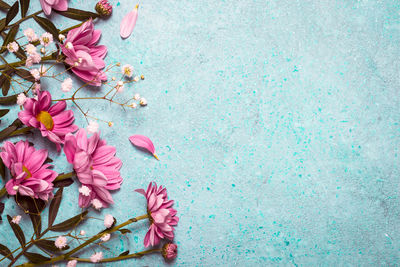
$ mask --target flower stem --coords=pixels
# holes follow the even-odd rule
[[[6,30],[8,28],[10,28],[15,25],[18,25],[24,21],[33,17],[42,13],[43,11],[44,10],[39,10],[41,11],[38,11],[30,15],[26,16],[23,18],[22,18],[16,22],[10,25],[6,26]]]
[[[139,258],[147,254],[153,253],[156,252],[161,252],[161,249],[149,249],[151,250],[146,250],[144,251],[117,257],[103,259],[98,262],[98,263],[111,262],[116,261],[133,258]],[[70,260],[76,260],[82,262],[91,262],[91,260],[89,259],[79,258],[71,257],[67,259]]]
[[[147,214],[133,218],[130,219],[125,222],[113,227],[113,228],[103,231],[95,235],[91,238],[77,247],[73,249],[65,254],[59,256],[47,261],[35,264],[36,263],[26,263],[19,266],[28,267],[42,265],[50,265],[56,262],[57,262],[70,259],[70,256],[85,247],[92,243],[100,238],[105,234],[110,233],[112,233],[132,223],[137,222],[140,220],[148,218]]]
[[[21,60],[16,62],[0,65],[0,70],[6,69],[8,67],[18,67],[23,66],[26,62],[26,60]],[[41,58],[41,62],[53,60],[55,60],[52,55],[49,55]]]

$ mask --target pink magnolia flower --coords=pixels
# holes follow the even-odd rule
[[[25,125],[39,129],[43,137],[46,137],[57,145],[57,149],[59,152],[61,148],[60,144],[64,144],[64,139],[66,134],[77,131],[78,127],[73,124],[74,120],[74,113],[70,110],[65,110],[66,106],[65,101],[60,101],[53,105],[51,105],[51,94],[46,91],[38,91],[38,99],[30,98],[25,101],[24,105],[24,110],[19,112],[18,117]]]
[[[99,133],[95,133],[88,139],[85,129],[81,129],[74,135],[68,134],[65,139],[64,151],[68,160],[73,166],[79,180],[89,190],[85,190],[85,194],[79,193],[79,207],[87,207],[92,203],[96,207],[106,207],[114,202],[109,191],[119,189],[122,182],[119,170],[122,165],[122,161],[115,156],[116,150],[114,147],[107,145],[105,140],[100,140]]]
[[[43,10],[46,15],[50,15],[53,8],[54,9],[60,11],[65,11],[68,9],[68,5],[67,0],[40,0],[41,5]]]
[[[177,256],[177,245],[172,243],[166,243],[162,248],[162,256],[163,256],[165,260],[170,261],[176,258]]]
[[[72,71],[81,79],[91,85],[100,86],[102,81],[107,80],[107,75],[101,70],[105,67],[104,58],[107,52],[107,47],[103,45],[96,45],[101,35],[101,30],[94,30],[94,26],[91,19],[84,23],[79,27],[69,31],[65,43],[60,45],[63,53],[66,57],[65,62],[72,67]]]
[[[134,191],[144,195],[147,200],[147,211],[149,216],[150,226],[148,231],[145,237],[144,242],[145,247],[157,245],[161,239],[165,238],[173,241],[174,235],[174,226],[178,224],[179,219],[176,215],[177,211],[172,208],[174,201],[168,199],[166,188],[161,187],[163,186],[157,187],[157,183],[150,183],[146,191],[143,189],[138,189]]]
[[[44,164],[44,163],[49,153],[45,149],[37,150],[32,146],[30,146],[28,141],[20,141],[14,145],[13,143],[6,141],[0,155],[6,167],[10,170],[12,178],[6,184],[6,189],[9,195],[15,195],[18,193],[24,196],[29,196],[42,199],[46,201],[53,196],[53,181],[59,175],[54,171],[48,168],[52,165]]]

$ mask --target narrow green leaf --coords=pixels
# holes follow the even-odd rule
[[[130,251],[128,250],[123,252],[118,256],[124,256],[128,255]]]
[[[35,82],[35,79],[29,71],[24,69],[16,69],[15,72],[17,75],[23,79],[24,79],[31,82]]]
[[[20,44],[16,41],[15,41],[18,45],[19,47],[16,53],[15,51],[14,53],[19,59],[23,60],[27,59],[26,53],[25,52],[22,48]]]
[[[131,230],[127,229],[119,229],[118,231],[122,233],[123,234],[132,233]]]
[[[61,223],[55,225],[51,227],[50,228],[51,231],[60,232],[69,230],[80,224],[84,219],[88,212],[87,210]]]
[[[0,97],[0,105],[12,105],[16,104],[17,98],[18,95],[17,94],[13,95],[4,97]]]
[[[0,53],[4,52],[7,48],[5,47],[10,43],[15,40],[16,34],[17,34],[19,29],[19,25],[14,25],[8,32],[3,42],[2,49],[1,47]]]
[[[49,258],[44,256],[36,253],[26,252],[24,252],[24,256],[32,263],[38,264],[47,261],[51,259]]]
[[[2,93],[5,97],[8,93],[10,88],[11,83],[9,78],[6,78],[3,83],[2,86]]]
[[[43,211],[46,206],[46,202],[40,199],[36,199],[32,197],[28,196],[22,196],[18,194],[18,195],[15,196],[15,200],[18,205],[23,209],[25,213],[34,214],[39,214]]]
[[[30,0],[20,0],[21,12],[21,16],[23,19],[26,15],[29,8]]]
[[[49,240],[40,240],[33,243],[38,246],[40,246],[39,247],[51,252],[60,252],[66,250],[68,250],[70,247],[68,245],[60,249],[55,246],[55,241]]]
[[[32,223],[33,229],[37,237],[40,235],[41,231],[41,224],[42,226],[41,220],[41,216],[39,215],[30,213],[29,215]]]
[[[7,13],[6,18],[6,25],[8,25],[15,17],[18,13],[19,9],[18,1],[16,1],[11,7]]]
[[[49,211],[48,221],[48,225],[50,228],[53,224],[56,218],[59,208],[62,198],[63,188],[62,186],[56,193],[54,196],[54,197],[50,204]]]
[[[46,18],[41,17],[37,16],[33,16],[34,20],[46,31],[52,34],[54,39],[57,40],[58,40],[59,31],[56,27],[51,21]]]
[[[0,109],[0,117],[2,117],[6,115],[9,111],[9,109]]]
[[[3,161],[0,156],[0,174],[4,182],[5,180],[5,171],[6,169]]]
[[[0,31],[1,33],[4,29],[6,25],[5,24],[6,19],[4,18],[0,20]]]
[[[2,0],[0,0],[0,9],[5,10],[7,10],[11,8],[11,6],[7,3]]]
[[[2,217],[1,216],[4,211],[5,205],[3,202],[0,202],[0,222],[2,222]]]
[[[56,11],[56,12],[65,17],[81,21],[85,21],[91,18],[94,19],[98,17],[99,17],[99,15],[95,13],[87,11],[80,10],[78,9],[68,8],[68,10],[64,11]]]
[[[10,250],[10,249],[2,244],[0,244],[0,254],[8,258],[9,260],[13,260],[14,258],[11,251]]]
[[[12,219],[10,215],[7,215],[7,218],[10,225],[15,235],[20,243],[22,247],[24,247],[26,243],[24,234],[20,226],[12,222]]]
[[[64,179],[60,181],[54,181],[53,183],[54,187],[58,188],[63,187],[67,187],[73,184],[74,182],[75,181],[71,178],[66,178],[68,179]]]

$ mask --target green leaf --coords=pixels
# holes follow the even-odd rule
[[[2,93],[5,97],[7,95],[10,88],[11,83],[9,78],[5,78],[7,79],[4,79],[4,81],[2,85]]]
[[[98,17],[99,17],[99,15],[95,13],[87,11],[80,10],[78,9],[69,8],[65,11],[56,11],[56,12],[65,17],[81,21],[85,21],[91,18],[94,19]]]
[[[33,243],[39,247],[51,252],[58,252],[62,251],[67,250],[70,248],[68,245],[60,249],[55,246],[55,241],[49,240],[40,240]]]
[[[22,126],[22,122],[18,119],[16,119],[11,125],[4,129],[5,130],[0,131],[0,141],[1,141],[6,138],[14,131],[20,127]]]
[[[15,235],[20,243],[22,247],[26,247],[25,246],[26,243],[24,234],[20,226],[12,222],[12,219],[10,215],[7,215],[7,218],[10,225]]]
[[[0,156],[0,174],[4,182],[5,180],[5,171],[6,169],[3,161]]]
[[[0,31],[1,33],[4,29],[6,25],[5,24],[6,19],[4,18],[0,20]]]
[[[10,260],[13,260],[14,258],[11,251],[8,248],[2,244],[0,244],[0,254],[6,257]]]
[[[0,117],[2,117],[6,115],[9,111],[9,109],[0,109]]]
[[[121,234],[133,233],[130,231],[132,230],[126,229],[119,229],[118,231],[122,233]]]
[[[24,79],[31,82],[35,82],[35,79],[29,71],[24,69],[16,69],[15,72],[17,75],[23,79]]]
[[[29,196],[22,196],[18,194],[18,195],[15,196],[15,200],[18,205],[23,209],[25,213],[34,214],[39,214],[43,211],[46,206],[46,202],[44,200],[38,199],[33,198]]]
[[[41,224],[42,226],[41,220],[41,216],[39,215],[30,213],[29,215],[32,223],[33,229],[38,238],[41,232]]]
[[[16,1],[11,7],[7,13],[6,18],[6,25],[8,25],[15,17],[18,13],[19,9],[18,1]]]
[[[14,53],[19,59],[25,60],[27,57],[25,51],[21,48],[20,44],[16,41],[15,41],[18,45],[19,47],[16,53],[15,51]]]
[[[57,40],[58,40],[59,31],[51,21],[46,18],[41,17],[37,16],[33,16],[34,20],[46,31],[52,34],[54,39]]]
[[[18,95],[17,94],[13,95],[4,97],[0,97],[0,105],[12,105],[16,104],[17,99]]]
[[[14,25],[9,31],[6,36],[3,42],[2,49],[1,47],[0,53],[4,52],[7,48],[5,47],[10,43],[15,40],[16,35],[19,29],[19,25]]]
[[[54,196],[54,197],[50,204],[49,211],[48,221],[48,225],[50,228],[53,224],[56,218],[59,208],[62,198],[63,188],[62,186],[56,193]]]
[[[58,188],[63,187],[67,187],[73,184],[74,182],[75,181],[71,178],[66,178],[68,179],[64,179],[60,181],[53,181],[53,183],[54,187]]]
[[[61,223],[55,225],[51,227],[50,228],[51,231],[60,232],[69,230],[75,227],[81,223],[84,219],[88,212],[87,210]]]
[[[128,255],[130,251],[128,250],[123,252],[118,256],[124,256]]]
[[[4,211],[5,205],[3,202],[0,202],[0,222],[2,222],[2,217],[1,216]]]
[[[50,260],[50,258],[44,256],[36,253],[26,252],[24,252],[24,256],[32,263],[36,263],[37,264]]]
[[[29,8],[30,0],[20,0],[21,10],[21,16],[23,19],[26,15]]]
[[[0,0],[0,9],[5,10],[7,10],[11,8],[11,6],[2,0]]]

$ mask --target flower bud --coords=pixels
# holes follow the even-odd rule
[[[166,243],[162,248],[162,256],[163,256],[165,260],[170,261],[176,258],[177,256],[177,245],[172,243]]]
[[[101,0],[96,4],[95,9],[100,16],[103,17],[107,17],[111,15],[112,11],[112,5],[106,0]]]

